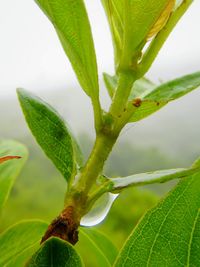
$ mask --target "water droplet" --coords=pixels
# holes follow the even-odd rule
[[[84,226],[93,226],[98,224],[104,220],[108,213],[111,207],[115,200],[118,196],[118,194],[106,193],[100,197],[96,202],[93,207],[89,212],[89,213],[84,216],[81,220],[81,225]]]

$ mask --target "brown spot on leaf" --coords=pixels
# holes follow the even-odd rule
[[[19,159],[22,157],[18,156],[7,156],[3,157],[0,157],[0,164],[6,161],[14,159]]]
[[[140,107],[142,103],[142,100],[139,98],[135,98],[132,103],[135,107]]]

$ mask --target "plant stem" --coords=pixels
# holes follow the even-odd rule
[[[114,96],[113,101],[110,108],[110,113],[116,118],[120,116],[125,108],[130,94],[133,84],[136,79],[136,74],[132,71],[126,71],[119,73],[118,87],[117,88]]]
[[[109,135],[101,133],[102,134],[97,135],[96,141],[95,142],[94,147],[88,160],[82,172],[78,182],[77,183],[74,188],[76,191],[85,193],[83,195],[87,195],[93,185],[100,174],[107,159],[117,139],[118,135],[119,134],[113,135]]]
[[[94,116],[94,120],[96,133],[98,133],[102,126],[103,121],[102,118],[102,111],[100,102],[99,97],[99,96],[94,99],[92,101]]]
[[[135,80],[135,76],[132,71],[128,72],[124,72],[119,74],[119,80],[118,87],[111,106],[110,111],[104,118],[102,125],[101,130],[97,132],[96,139],[95,143],[89,158],[81,172],[77,182],[70,190],[67,195],[66,204],[70,204],[71,199],[79,206],[79,210],[84,213],[84,210],[87,209],[86,205],[89,193],[91,189],[95,183],[97,179],[102,172],[105,162],[110,154],[115,143],[122,129],[127,122],[130,116],[130,108],[132,111],[136,108],[131,105],[131,107],[127,105],[131,89],[133,84]]]
[[[78,181],[72,189],[75,193],[75,198],[78,194],[80,200],[80,195],[82,195],[83,202],[86,201],[89,192],[98,177],[101,173],[104,165],[122,129],[127,122],[128,119],[126,105],[127,107],[128,100],[132,86],[135,80],[135,74],[131,71],[127,71],[119,74],[119,78],[118,87],[112,103],[110,109],[110,111],[107,115],[111,117],[111,121],[105,119],[103,126],[99,132],[97,132],[96,140],[93,149],[89,158],[85,166],[82,171]],[[83,205],[86,203],[82,203]]]
[[[126,108],[129,96],[135,77],[132,72],[126,72],[120,74],[118,89],[111,105],[110,113],[107,113],[104,117],[100,109],[100,103],[98,102],[96,106],[93,101],[96,133],[96,140],[92,152],[80,174],[78,181],[73,185],[69,187],[65,201],[65,208],[61,213],[49,226],[42,240],[42,242],[53,236],[57,236],[74,244],[77,242],[77,230],[80,223],[81,217],[86,214],[95,202],[90,202],[89,194],[99,175],[101,175],[104,165],[122,129],[126,123],[129,116],[127,118],[127,110]],[[123,115],[117,116],[121,111]],[[100,191],[99,195],[103,193]]]

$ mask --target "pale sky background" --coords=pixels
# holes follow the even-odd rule
[[[1,0],[0,19],[0,34],[1,38],[0,47],[0,97],[8,95],[15,96],[15,87],[22,86],[35,92],[42,89],[52,88],[61,84],[67,86],[78,85],[71,67],[60,45],[54,30],[51,24],[43,14],[33,0]],[[174,31],[163,49],[149,74],[150,78],[165,80],[180,75],[200,69],[200,37],[199,33],[200,17],[200,0],[194,0],[193,5]],[[86,0],[86,1],[94,35],[100,74],[104,71],[112,73],[113,67],[113,53],[110,35],[102,7],[99,0]]]

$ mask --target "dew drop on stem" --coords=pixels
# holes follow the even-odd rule
[[[104,220],[111,208],[115,200],[118,196],[118,194],[106,193],[100,197],[95,203],[91,210],[81,219],[81,225],[84,226],[94,226],[100,223]]]

